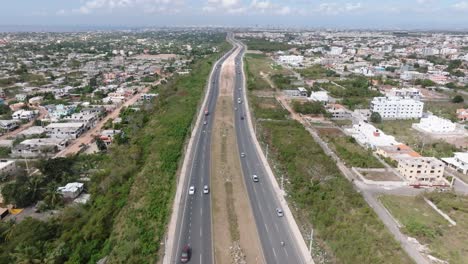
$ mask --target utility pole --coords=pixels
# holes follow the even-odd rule
[[[266,148],[266,158],[268,161],[268,149],[269,145],[267,143]]]

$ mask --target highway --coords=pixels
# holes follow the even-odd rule
[[[274,190],[272,182],[267,173],[265,166],[262,162],[256,147],[254,136],[248,126],[247,108],[245,102],[246,97],[244,93],[246,92],[243,70],[243,58],[245,49],[242,45],[241,51],[236,58],[236,88],[234,92],[234,102],[237,109],[235,112],[235,124],[239,153],[245,153],[245,157],[241,158],[241,163],[244,177],[260,239],[265,257],[266,263],[271,264],[276,263],[280,264],[291,263],[306,263],[296,240],[292,235],[290,224],[286,219],[287,215],[279,217],[276,212],[276,208],[281,208],[280,202]],[[258,176],[260,182],[253,182],[252,177],[254,174]],[[281,240],[286,244],[281,245]],[[241,103],[237,103],[240,97]]]
[[[206,185],[210,186],[210,165],[211,137],[213,113],[216,105],[219,89],[221,66],[224,62],[236,49],[236,46],[223,56],[214,66],[208,82],[207,98],[202,106],[198,119],[198,125],[193,132],[194,139],[193,146],[186,155],[189,155],[189,162],[184,179],[180,204],[177,217],[173,244],[170,263],[180,263],[181,254],[185,245],[190,245],[192,253],[190,263],[200,264],[213,263],[213,254],[211,224],[211,194],[203,194],[203,186]],[[195,186],[195,192],[192,196],[188,194],[190,186]],[[209,114],[204,116],[205,110],[208,110]]]

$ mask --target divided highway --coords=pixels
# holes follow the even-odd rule
[[[243,58],[245,49],[242,45],[241,51],[236,58],[236,88],[234,92],[234,102],[237,108],[235,112],[235,124],[239,153],[244,153],[246,157],[241,157],[241,163],[245,181],[262,246],[265,257],[266,263],[271,264],[277,263],[279,264],[292,263],[297,264],[302,263],[306,263],[301,252],[300,247],[292,233],[286,214],[280,217],[276,211],[276,207],[284,210],[273,187],[271,180],[261,159],[252,134],[248,124],[248,110],[244,100],[247,98],[244,93],[246,92],[243,70]],[[259,181],[254,183],[253,179],[253,175],[257,175]]]
[[[169,258],[169,263],[180,263],[182,249],[188,244],[191,248],[190,264],[200,264],[213,263],[211,220],[211,201],[210,194],[203,194],[203,188],[205,185],[210,186],[210,165],[211,137],[213,113],[216,105],[219,89],[221,66],[228,57],[238,48],[236,46],[223,56],[214,66],[208,84],[207,97],[200,114],[198,118],[198,126],[194,132],[194,139],[192,148],[188,150],[189,160],[185,177],[180,177],[185,180],[183,185],[175,229],[175,233]],[[195,187],[195,193],[190,196],[189,192],[190,185]],[[209,115],[204,115],[206,109]]]

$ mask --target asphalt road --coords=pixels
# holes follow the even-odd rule
[[[249,130],[247,118],[242,121],[241,117],[245,117],[247,109],[243,101],[244,99],[243,93],[245,92],[242,61],[244,53],[244,47],[236,58],[236,88],[234,92],[235,113],[235,124],[239,153],[245,153],[245,157],[241,159],[241,163],[246,185],[262,246],[265,257],[266,263],[271,264],[275,263],[282,264],[290,263],[292,264],[305,263],[300,252],[297,244],[291,233],[290,228],[285,216],[279,217],[276,212],[276,208],[281,207],[265,168],[261,160],[254,143],[254,139]],[[252,177],[254,174],[258,176],[260,182],[253,182]],[[237,103],[240,97],[242,103]],[[282,240],[285,246],[281,245]]]
[[[213,72],[208,84],[208,99],[202,111],[208,110],[209,114],[202,117],[203,119],[195,133],[194,147],[186,154],[191,156],[188,167],[186,181],[184,185],[180,208],[176,225],[174,244],[172,255],[174,258],[171,263],[180,263],[181,252],[185,245],[190,245],[192,251],[191,258],[189,263],[194,264],[198,263],[200,264],[213,263],[211,220],[211,203],[210,194],[203,194],[203,189],[204,185],[210,186],[210,165],[211,137],[213,113],[215,108],[219,90],[220,76],[221,66],[227,58],[235,50],[231,50],[218,61],[214,66]],[[195,194],[189,195],[189,190],[190,186],[195,186]]]

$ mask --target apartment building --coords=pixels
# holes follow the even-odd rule
[[[394,97],[375,97],[371,102],[370,108],[372,112],[378,112],[383,119],[404,119],[421,118],[422,116],[424,103],[413,99],[408,98]]]
[[[444,163],[441,161],[433,157],[414,157],[410,158],[400,159],[399,161],[397,171],[412,185],[445,185],[445,181],[443,177],[444,171]]]
[[[85,124],[80,122],[72,122],[70,123],[52,123],[45,127],[47,135],[51,137],[51,138],[66,139],[75,139],[77,138],[84,132],[85,128]]]
[[[468,152],[454,152],[454,157],[448,158],[442,158],[442,161],[448,165],[450,167],[464,174],[468,174]]]

